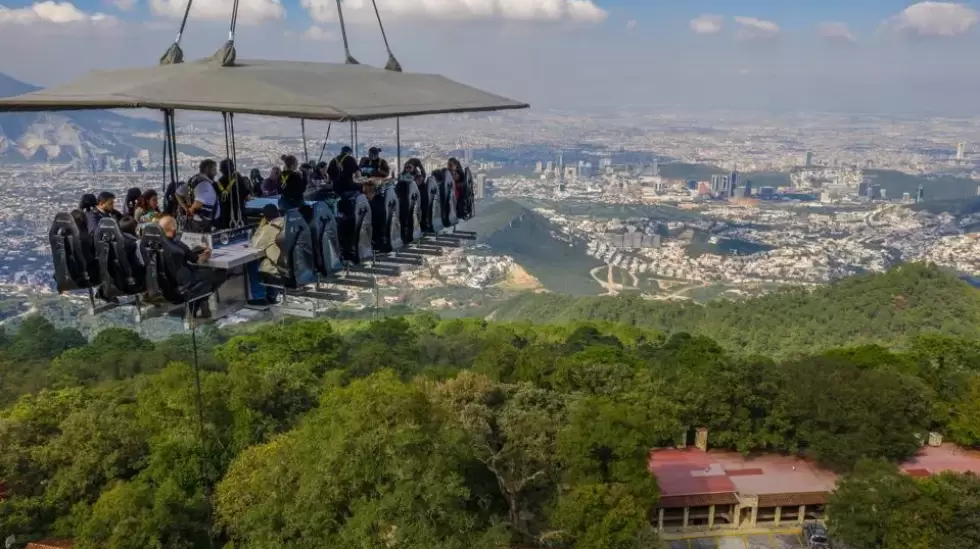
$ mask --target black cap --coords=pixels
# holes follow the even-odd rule
[[[349,154],[353,152],[353,150],[350,146],[344,145],[341,150],[341,154]]]
[[[280,217],[280,212],[277,206],[273,204],[266,204],[262,209],[262,215],[266,220],[270,221],[276,219]]]
[[[380,147],[378,147],[374,146],[376,147],[371,147],[368,152],[369,152],[369,154],[379,153],[383,151],[382,150]]]

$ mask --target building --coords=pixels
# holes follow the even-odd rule
[[[759,198],[765,200],[774,198],[775,194],[775,188],[770,186],[764,186],[759,189]]]
[[[475,199],[481,200],[485,198],[486,174],[480,174],[476,175],[475,188]]]
[[[729,198],[733,197],[735,195],[735,191],[739,186],[739,174],[737,170],[733,170],[729,176],[727,193],[726,193]]]
[[[534,173],[539,174],[543,172],[544,170],[544,166],[542,161],[537,161],[535,166]]]
[[[924,189],[923,185],[920,184],[917,189],[916,193],[915,202],[919,203],[924,201]]]
[[[966,144],[962,142],[957,144],[956,155],[956,160],[965,160],[965,148]]]
[[[810,151],[806,151],[804,157],[804,166],[807,167],[811,167],[813,164],[813,153]]]
[[[653,450],[650,455],[649,468],[657,479],[661,494],[654,520],[659,531],[675,531],[691,529],[721,529],[798,524],[806,520],[824,518],[827,503],[838,479],[834,473],[821,469],[811,462],[797,457],[772,455],[747,458],[738,453],[707,451],[707,429],[700,429],[696,438],[696,448]],[[980,472],[980,452],[963,450],[950,443],[936,446],[924,446],[917,457],[900,467],[908,474],[919,477],[948,471],[961,473]]]
[[[729,188],[729,175],[715,174],[711,176],[711,192],[716,195],[721,196],[728,196]]]

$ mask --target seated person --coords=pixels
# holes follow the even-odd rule
[[[256,195],[260,194],[261,185],[263,181],[263,176],[262,178],[261,171],[257,168],[253,168],[250,172],[249,179],[251,184],[252,190],[252,194]]]
[[[448,173],[452,176],[454,185],[454,194],[456,199],[458,200],[462,193],[462,188],[465,178],[465,173],[459,161],[455,158],[450,158],[447,164]]]
[[[251,239],[250,246],[265,253],[258,267],[260,278],[271,278],[277,282],[285,273],[285,259],[279,246],[277,240],[284,229],[285,219],[281,216],[277,206],[269,204],[262,208],[262,218],[259,225]],[[266,288],[267,298],[270,302],[274,302],[276,297],[276,290],[272,288]]]
[[[137,201],[142,194],[141,189],[133,187],[127,190],[127,191],[123,205],[122,216],[133,216]]]
[[[83,213],[88,213],[95,209],[98,202],[97,197],[93,194],[84,194],[81,198],[78,209],[80,211]]]
[[[105,191],[99,194],[96,200],[96,204],[94,208],[86,213],[87,225],[87,233],[94,236],[101,220],[108,217],[119,219],[119,216],[114,207],[115,203],[115,194]]]
[[[225,272],[203,267],[211,257],[211,249],[207,248],[199,249],[191,249],[177,237],[178,232],[176,220],[170,216],[163,216],[157,221],[162,231],[173,246],[176,253],[171,259],[170,268],[174,270],[179,291],[187,299],[192,299],[216,291],[221,284],[227,279]],[[202,299],[195,302],[192,313],[195,317],[204,318],[210,318],[211,313],[207,299]]]
[[[138,223],[151,223],[161,215],[159,207],[159,198],[156,190],[151,189],[144,191],[137,201],[133,216]]]
[[[271,170],[268,178],[264,179],[259,186],[261,196],[266,197],[270,197],[279,196],[281,188],[281,172],[280,168],[274,166]]]
[[[281,183],[281,189],[280,208],[287,210],[297,208],[304,204],[304,195],[306,191],[307,183],[299,169],[299,163],[296,157],[292,155],[284,155],[281,157],[284,167],[280,177]]]
[[[348,146],[343,146],[339,155],[332,159],[327,169],[328,174],[336,193],[341,194],[360,191],[362,187],[353,180],[360,173],[360,169],[357,162],[352,155],[352,148]]]
[[[360,171],[370,177],[375,177],[386,178],[390,177],[391,173],[390,167],[386,161],[379,156],[383,149],[377,147],[371,147],[368,152],[368,156],[362,158],[359,164]]]
[[[139,223],[133,216],[124,216],[119,222],[119,227],[124,239],[124,246],[128,261],[131,267],[135,269],[143,267],[143,262],[141,254],[139,252],[139,243],[137,231]],[[142,273],[137,274],[141,277]]]
[[[244,212],[245,204],[250,198],[250,181],[236,170],[232,160],[226,158],[221,161],[219,168],[220,175],[216,182],[216,187],[221,211],[227,214],[222,216],[215,221],[215,229],[222,230],[230,228],[236,212]]]

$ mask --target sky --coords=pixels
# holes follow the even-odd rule
[[[914,2],[887,0],[376,0],[393,52],[406,71],[433,72],[532,104],[536,107],[597,111],[625,108],[668,111],[675,106],[699,109],[757,109],[771,111],[835,111],[903,114],[980,115],[980,2]],[[89,70],[153,64],[174,40],[187,0],[0,0],[0,72],[40,85],[63,82]],[[236,44],[239,57],[341,62],[344,56],[335,0],[240,0]],[[188,59],[210,55],[227,39],[233,0],[194,0],[181,44]],[[383,66],[387,56],[370,0],[342,0],[351,53],[363,63]]]

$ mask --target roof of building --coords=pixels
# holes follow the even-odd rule
[[[760,506],[794,505],[826,503],[827,498],[836,486],[837,474],[817,467],[812,461],[790,456],[768,455],[745,457],[738,453],[717,451],[703,452],[695,448],[682,449],[661,449],[650,452],[649,469],[656,476],[660,487],[662,507],[677,507],[732,503],[735,497],[758,496]],[[918,456],[902,466],[902,470],[911,475],[920,477],[947,471],[980,473],[980,453],[962,449],[952,444],[945,444],[939,447],[923,446]]]
[[[175,109],[237,113],[326,120],[369,120],[411,116],[527,108],[527,105],[435,75],[391,71],[366,65],[260,60],[239,60],[232,66],[224,66],[213,58],[190,62],[139,68],[91,72],[69,83],[0,100],[0,111],[43,111],[132,108]]]
[[[50,539],[29,543],[26,545],[25,549],[71,549],[74,545],[73,541],[64,539]]]

